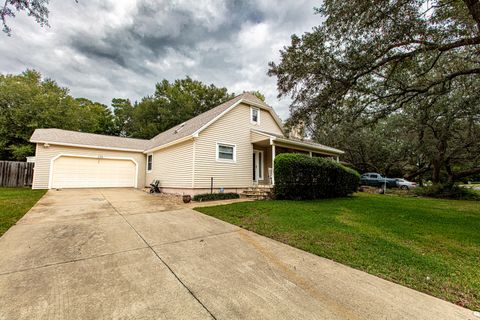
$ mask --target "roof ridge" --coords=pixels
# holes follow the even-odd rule
[[[81,131],[77,131],[64,129],[58,128],[38,128],[34,130],[56,130],[78,134],[78,133],[83,134],[94,135],[98,136],[107,137],[117,138],[135,140],[142,141],[147,142],[145,141],[149,141],[152,139],[146,139],[127,137],[119,136],[106,134],[94,133],[87,132]]]
[[[151,139],[142,139],[86,132],[67,130],[56,128],[38,128],[32,135],[31,140],[36,140],[40,141],[40,137],[52,139],[57,141],[81,143],[87,142],[91,145],[99,144],[105,146],[110,143],[113,146],[127,146],[125,145],[135,146],[145,152],[179,140],[183,141],[197,132],[203,129],[220,117],[227,111],[242,102],[263,108],[270,112],[281,128],[281,121],[274,109],[250,92],[243,92],[220,104],[198,115],[159,133]],[[182,129],[178,131],[179,125],[182,125]],[[78,137],[80,133],[83,138]]]

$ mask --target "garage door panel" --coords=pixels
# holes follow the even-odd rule
[[[52,188],[77,188],[100,187],[135,187],[136,164],[130,160],[111,159],[99,158],[91,158],[62,156],[54,161],[52,171]]]

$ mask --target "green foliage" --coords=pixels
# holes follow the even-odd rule
[[[0,190],[0,237],[13,225],[42,197],[46,192],[46,190],[33,190],[30,188],[2,188]]]
[[[448,199],[465,200],[480,200],[480,194],[473,190],[463,187],[457,185],[439,184],[435,184],[430,186],[419,187],[412,190],[413,193],[419,196]]]
[[[236,199],[240,198],[239,194],[237,193],[207,193],[203,194],[198,194],[193,197],[193,200],[201,202],[202,201],[224,200],[229,199]]]
[[[175,80],[172,84],[167,80],[163,80],[156,84],[156,90],[153,96],[144,97],[140,102],[131,108],[126,101],[121,102],[121,107],[114,106],[114,110],[120,110],[115,112],[123,116],[120,120],[126,135],[131,137],[149,139],[162,132],[194,117],[232,98],[234,96],[228,93],[226,88],[218,88],[212,84],[208,85],[196,80],[187,77],[185,79]],[[120,103],[116,100],[116,104]]]
[[[401,173],[405,176],[429,178],[435,183],[448,180],[452,182],[480,173],[480,86],[480,63],[477,58],[480,47],[480,14],[477,1],[440,1],[416,0],[398,1],[326,0],[316,11],[325,19],[324,23],[300,36],[292,35],[291,45],[282,50],[280,64],[271,63],[269,74],[276,77],[280,95],[293,97],[289,126],[303,122],[317,141],[333,145],[346,150],[346,159],[358,167],[377,171]]]
[[[14,160],[21,161],[25,161],[26,157],[30,156],[34,154],[34,146],[31,144],[22,144],[18,145],[11,145],[9,148],[10,151]]]
[[[134,107],[129,99],[113,98],[111,105],[113,110],[114,116],[114,122],[115,130],[119,135],[124,137],[133,131],[133,115]]]
[[[8,0],[3,3],[0,7],[0,18],[2,21],[3,28],[3,32],[10,36],[12,30],[7,24],[7,17],[12,18],[16,16],[17,12],[24,11],[29,16],[34,18],[36,22],[42,26],[49,26],[48,22],[48,18],[49,12],[47,5],[48,5],[48,0]]]
[[[0,159],[11,160],[21,160],[28,156],[33,155],[33,146],[28,142],[35,128],[55,128],[92,133],[149,139],[166,130],[190,119],[234,97],[228,93],[226,88],[217,88],[213,84],[207,85],[188,77],[171,83],[166,80],[157,83],[154,95],[145,97],[139,102],[132,103],[129,99],[113,99],[110,108],[100,103],[83,98],[75,98],[69,95],[68,89],[60,87],[55,81],[42,78],[39,72],[28,70],[18,75],[0,75]],[[256,96],[263,97],[260,93],[256,92]]]
[[[480,275],[478,271],[480,252],[480,206],[477,202],[413,197],[388,196],[362,193],[357,193],[351,197],[310,201],[279,201],[242,202],[226,205],[196,208],[196,210],[300,249],[338,262],[383,278],[452,302],[474,310],[480,310]]]
[[[265,98],[264,93],[263,95],[260,91],[256,90],[258,91],[251,91],[250,93],[252,94],[261,100],[265,102]]]
[[[30,138],[35,128],[56,128],[95,133],[115,134],[113,116],[109,108],[105,105],[93,102],[87,99],[76,99],[68,94],[68,89],[60,87],[52,80],[47,79],[42,80],[40,73],[32,70],[28,70],[19,75],[0,75],[0,159],[17,160],[29,155],[33,155],[33,147],[28,147]]]
[[[343,166],[333,161],[322,158],[308,156],[300,154],[289,154],[285,153],[275,157],[275,195],[277,199],[310,199],[340,197],[349,195],[358,190],[360,176],[355,170]]]

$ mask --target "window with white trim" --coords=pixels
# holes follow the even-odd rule
[[[148,154],[147,157],[147,170],[149,173],[152,169],[153,165],[153,154]]]
[[[217,143],[217,153],[216,157],[217,161],[230,162],[235,162],[236,160],[236,146],[231,144]]]
[[[260,110],[259,108],[251,107],[251,123],[254,124],[259,124],[260,122]]]

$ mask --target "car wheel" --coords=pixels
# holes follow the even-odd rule
[[[403,184],[400,188],[403,190],[408,190],[409,189],[408,186],[404,185]]]

